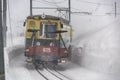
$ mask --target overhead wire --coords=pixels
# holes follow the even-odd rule
[[[96,5],[100,4],[106,6],[112,6],[114,4],[110,3],[112,4],[108,3],[104,3],[96,2],[92,2],[84,0],[77,0],[75,1],[80,1],[84,3],[95,4]]]
[[[102,5],[107,6],[113,6],[113,4],[103,3],[98,2],[97,4],[97,2],[93,2],[82,0],[77,0],[75,1],[80,1],[84,3],[94,4],[97,5],[94,11],[90,13],[93,13],[97,11],[100,7],[101,5],[104,6]],[[96,16],[106,16],[104,15],[93,15]]]
[[[12,30],[11,19],[10,6],[9,0],[7,0],[8,2],[8,10],[9,22],[10,30],[11,42],[13,46],[13,37]]]
[[[102,15],[95,15],[91,14],[83,13],[78,14],[80,13],[75,13],[77,14],[72,14],[74,15],[85,16],[87,15],[86,14],[88,15],[87,16],[108,16],[106,14]]]
[[[38,0],[32,0],[34,1],[42,3],[47,4],[54,6],[57,6],[55,7],[60,8],[60,6],[58,6],[58,3],[60,4],[61,3],[65,3],[63,2],[68,0],[59,1],[61,2],[57,2],[55,0],[52,2],[45,0],[44,1]],[[62,15],[64,15],[63,13]]]
[[[88,1],[82,0],[77,0],[75,1],[80,1],[86,3],[94,4],[97,5],[94,11],[90,12],[92,13],[96,12],[100,7],[104,5],[110,7],[110,6],[114,6],[115,5],[111,3],[111,4],[106,3],[102,3],[98,2],[98,3]],[[91,15],[94,16],[102,16],[109,15],[105,13],[104,15]],[[81,11],[79,9],[73,8],[76,10]],[[77,15],[80,15],[81,13],[80,14],[78,13]],[[112,9],[112,11],[113,11],[113,10]],[[118,15],[119,15],[119,14],[118,13]],[[82,15],[81,14],[81,16],[82,16]]]
[[[86,12],[79,9],[73,7],[70,9],[77,10],[79,12]],[[71,12],[72,12],[72,11],[71,10]]]
[[[67,1],[65,0],[60,2],[55,2],[57,1],[52,2],[45,0],[40,1],[42,0],[32,0],[34,1],[46,4],[53,5],[64,3],[64,1]]]
[[[60,8],[60,5],[59,7],[55,1],[53,2],[52,3],[47,1],[43,2],[39,0],[32,0],[34,1],[46,4],[52,5],[53,7],[53,5],[57,7],[58,8]],[[81,10],[74,8],[71,9],[79,10],[79,11]],[[80,11],[82,12],[84,12],[84,11]],[[63,13],[62,15],[64,15]]]
[[[80,1],[85,3],[95,4],[95,5],[98,5],[96,6],[95,11],[92,12],[88,12],[88,13],[92,13],[98,10],[101,5],[106,5],[106,6],[113,6],[113,4],[108,4],[108,3],[100,3],[100,2],[97,3],[97,2],[90,2],[90,1],[85,1],[85,0],[76,0],[76,1]],[[41,0],[33,0],[38,2],[41,2],[45,4],[53,5],[56,6],[57,8],[60,8],[60,6],[57,5],[58,3],[63,3],[64,1],[67,1],[67,0],[63,0],[63,1],[57,2],[54,0],[54,1],[43,0],[41,1]],[[81,13],[77,13],[73,15],[80,15],[82,13],[83,14],[85,15],[84,12],[87,12],[87,11],[81,11],[80,9],[73,8],[72,6],[71,9],[77,10],[78,12],[81,12]],[[107,15],[106,13],[105,15],[92,15],[92,16],[104,16]],[[83,16],[81,15],[81,16]],[[71,11],[72,12],[72,11]],[[83,12],[83,13],[82,12]],[[87,14],[88,15],[88,14]]]
[[[54,6],[57,6],[55,7],[60,8],[60,6],[58,6],[56,2],[55,1],[55,0],[53,1],[55,2],[51,2],[44,0],[45,1],[37,0],[32,0],[34,1],[42,3],[47,4]],[[71,9],[73,9],[79,11],[81,10],[79,9],[77,9],[72,7]],[[67,0],[63,0],[65,1]],[[83,10],[82,12],[84,12]],[[62,2],[62,1],[61,0],[61,2]]]
[[[34,0],[32,1],[37,2],[50,5],[55,6],[55,4],[53,4],[45,2],[38,0]]]
[[[43,1],[39,0],[33,0],[33,1],[45,4],[52,6],[56,6],[57,7],[56,10],[59,6],[58,5],[54,3],[50,3],[46,1],[41,0]]]
[[[90,36],[90,35],[95,34],[96,32],[99,32],[105,29],[111,27],[111,25],[116,24],[118,22],[120,24],[120,19],[115,20],[107,24],[108,25],[102,26],[100,29],[97,29],[97,30],[92,30],[86,33],[84,35],[78,38],[77,38],[79,40],[79,38],[82,38],[84,36],[84,37]],[[119,22],[118,21],[119,21]]]
[[[60,4],[66,2],[64,1],[68,1],[66,0],[61,1],[57,2],[59,1],[55,2],[57,1],[52,2],[54,1],[43,0],[43,1],[54,4],[55,3],[56,4]]]

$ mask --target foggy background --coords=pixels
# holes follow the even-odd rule
[[[119,75],[120,71],[120,60],[119,62],[120,56],[120,30],[119,32],[120,28],[120,0],[76,0],[71,0],[71,11],[74,12],[86,12],[93,13],[90,15],[81,13],[79,14],[72,14],[71,17],[71,23],[73,30],[73,42],[71,43],[73,47],[73,54],[72,61],[75,62],[81,66],[91,70],[107,73],[117,75],[115,74]],[[13,45],[14,45],[14,42],[10,39],[14,38],[13,39],[18,36],[22,36],[24,32],[25,27],[23,27],[23,24],[26,18],[26,17],[30,15],[29,6],[29,0],[8,0],[8,11],[7,9],[8,15],[7,13],[8,19],[7,25],[8,27],[8,32],[7,30],[8,37],[7,39],[11,40],[8,44]],[[67,5],[67,0],[33,0],[34,5],[32,6],[39,6],[58,7],[66,7]],[[57,11],[53,10],[54,11],[44,10],[33,10],[33,14],[42,14],[44,13],[50,15],[56,15],[57,17]],[[115,1],[116,1],[117,5],[117,14],[115,18],[115,13]],[[51,2],[55,1],[54,2],[54,3]],[[13,34],[12,36],[10,35]]]

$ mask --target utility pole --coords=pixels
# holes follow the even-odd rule
[[[69,7],[69,24],[71,21],[71,0],[68,1]]]
[[[30,16],[32,16],[32,0],[30,0]]]
[[[4,56],[3,43],[3,33],[2,20],[2,0],[0,0],[0,80],[5,80],[5,78],[4,73],[5,75],[4,68]]]
[[[3,0],[3,34],[4,38],[3,36],[4,43],[4,47],[6,47],[6,33],[7,29],[6,22],[6,17],[7,5],[6,6],[7,2],[6,0]]]

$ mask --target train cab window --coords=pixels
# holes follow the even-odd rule
[[[29,24],[29,28],[31,29],[35,29],[35,22],[34,21],[30,21]]]
[[[48,32],[54,32],[58,29],[57,28],[56,24],[46,24],[46,25],[45,31]],[[56,33],[47,33],[46,36],[46,38],[55,38],[56,37]]]
[[[56,33],[49,33],[50,32],[55,32],[57,29],[57,23],[41,23],[40,26],[40,36],[43,36],[41,37],[45,36],[47,38],[55,38],[56,37]],[[46,33],[45,34],[45,32],[46,32]],[[47,33],[47,32],[48,32],[48,33]]]

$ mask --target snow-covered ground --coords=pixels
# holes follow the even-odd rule
[[[120,42],[120,35],[119,28],[120,30],[119,24],[120,26],[120,20],[119,22],[120,17],[119,17],[115,19],[114,19],[113,23],[109,24],[109,26],[107,26],[97,31],[92,32],[87,34],[87,35],[83,36],[85,37],[78,40],[80,40],[78,45],[77,44],[78,52],[77,52],[72,55],[76,55],[74,57],[75,60],[75,57],[79,57],[76,59],[78,59],[77,61],[80,65],[93,70],[102,72],[107,73],[113,74],[115,75],[119,75],[120,71],[120,64],[119,60],[120,54],[119,55],[120,50],[119,46]]]
[[[110,38],[110,43],[112,38],[113,42],[115,38],[115,40],[120,37],[115,37],[118,35],[116,34],[115,34],[116,36],[110,36],[117,32],[118,34],[119,35],[118,31],[119,27],[113,26],[111,24],[111,26],[104,29],[91,36],[84,38],[79,42],[79,45],[74,46],[74,51],[72,59],[73,63],[72,62],[68,62],[65,64],[60,65],[58,68],[59,71],[73,80],[120,80],[119,74],[116,73],[116,71],[119,72],[119,66],[120,64],[116,64],[113,62],[119,62],[118,60],[119,56],[117,55],[120,55],[111,51],[110,51],[109,53],[109,48],[108,50],[105,49],[111,47],[116,51],[115,45],[114,43],[113,45],[108,42]],[[6,72],[6,79],[9,80],[37,80],[42,79],[44,80],[42,76],[39,75],[32,65],[29,65],[29,68],[25,60],[26,59],[24,56],[24,36],[20,36],[20,34],[18,38],[16,35],[16,37],[12,39],[14,40],[13,44],[9,44],[9,45],[5,50],[5,54]],[[101,33],[103,33],[107,32],[107,31],[109,32],[105,35],[101,35]],[[105,44],[104,48],[100,46],[104,45]],[[10,40],[10,36],[8,41],[9,42]],[[105,42],[106,40],[107,39],[108,39],[107,42]],[[95,46],[97,43],[97,47]],[[107,50],[105,51],[103,51],[101,50]],[[103,52],[105,53],[102,54],[102,52]],[[114,29],[115,31],[115,32],[113,31]],[[87,51],[90,50],[89,52]],[[117,24],[116,22],[115,24]],[[104,41],[105,43],[103,43]],[[94,47],[93,45],[94,43]],[[110,63],[111,61],[111,65]],[[103,40],[100,40],[101,39]],[[96,42],[97,41],[99,42]],[[117,46],[117,43],[116,44]],[[91,49],[92,48],[94,49]],[[101,53],[101,56],[100,54]],[[113,65],[114,64],[116,65]],[[112,66],[114,67],[111,67]]]
[[[120,17],[118,14],[116,18],[113,14],[111,15],[107,15],[106,13],[110,12],[110,13],[114,13],[114,2],[116,1],[117,3],[117,13],[119,13],[119,0],[76,0],[72,0],[72,11],[83,11],[92,12],[92,15],[76,14],[78,15],[72,14],[71,26],[72,24],[73,28],[73,43],[71,43],[73,47],[73,49],[72,62],[68,62],[60,67],[60,72],[64,74],[74,80],[120,80],[120,60],[119,62],[120,54],[120,45],[119,47],[120,41],[120,26],[119,28],[120,22]],[[34,69],[33,67],[28,68],[28,66],[26,66],[25,58],[23,54],[24,46],[24,32],[25,28],[22,25],[25,19],[25,17],[29,15],[29,7],[28,0],[10,0],[11,23],[12,29],[12,34],[11,32],[9,24],[10,22],[8,21],[7,43],[7,47],[5,49],[5,61],[6,79],[9,80],[38,80],[43,79]],[[58,4],[58,6],[64,5],[64,3],[62,4]],[[56,14],[55,10],[52,14]],[[14,1],[15,5],[12,5]],[[35,13],[37,13],[36,10]],[[76,8],[78,9],[73,9]]]
[[[9,63],[5,66],[7,66],[6,71],[6,80],[40,80],[40,79],[44,80],[44,78],[38,74],[38,73],[34,68],[32,65],[27,64],[25,60],[26,60],[26,59],[23,53],[24,49],[24,45],[23,44],[24,38],[22,37],[18,37],[16,45],[12,46],[14,47],[8,48],[6,49],[9,55],[8,58],[10,59],[5,61],[9,61],[5,63]],[[98,72],[93,71],[82,67],[79,67],[81,66],[74,63],[70,62],[68,62],[64,64],[60,64],[58,68],[57,69],[62,73],[73,80],[120,80],[120,77],[116,75],[117,76],[109,74],[105,74]],[[19,41],[19,45],[18,43]],[[52,80],[54,80],[53,78]]]

